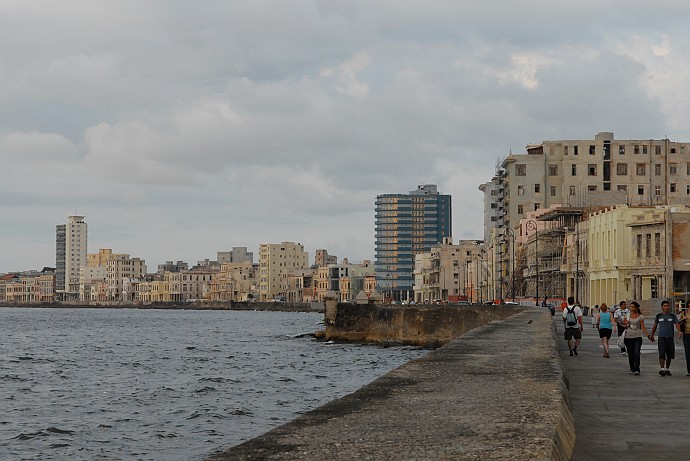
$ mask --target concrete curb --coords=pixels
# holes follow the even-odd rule
[[[470,331],[424,357],[399,367],[352,394],[325,405],[267,433],[214,456],[209,460],[317,460],[326,459],[427,460],[450,459],[483,460],[570,460],[575,438],[567,381],[557,350],[551,318],[546,310],[531,308],[502,321],[496,321]]]

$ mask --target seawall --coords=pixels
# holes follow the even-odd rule
[[[291,422],[210,458],[210,461],[233,460],[341,460],[364,459],[389,460],[570,460],[573,450],[575,435],[566,379],[558,353],[551,318],[545,309],[530,308],[500,321],[492,321],[450,341],[421,359],[407,363],[353,393],[305,414]]]
[[[438,347],[466,332],[495,320],[501,320],[522,311],[524,307],[503,305],[499,306],[425,305],[405,306],[393,305],[359,305],[347,303],[336,303],[327,301],[325,317],[326,323],[325,336],[327,340],[337,340],[357,342],[371,342],[415,345],[427,347]]]
[[[195,310],[236,310],[259,311],[302,312],[324,312],[323,303],[295,303],[273,302],[205,302],[201,301],[192,303],[180,302],[160,302],[144,304],[140,303],[118,302],[62,302],[38,303],[0,302],[0,308],[70,308],[74,309],[93,308],[116,309],[150,309]]]

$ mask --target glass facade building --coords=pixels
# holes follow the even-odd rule
[[[414,271],[415,256],[420,253],[429,252],[433,246],[440,244],[447,237],[452,237],[451,218],[451,195],[440,195],[436,185],[420,185],[416,190],[406,194],[385,194],[377,196],[375,206],[375,268],[378,291],[386,297],[396,300],[413,299]]]

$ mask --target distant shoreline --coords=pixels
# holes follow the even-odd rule
[[[148,309],[193,310],[207,311],[212,310],[255,311],[296,312],[324,312],[323,303],[292,303],[270,302],[228,302],[172,303],[153,303],[149,304],[121,303],[100,303],[96,304],[78,303],[63,303],[59,302],[43,303],[4,303],[0,302],[0,308],[57,308],[80,309]]]

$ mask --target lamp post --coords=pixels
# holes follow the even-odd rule
[[[534,231],[535,239],[535,250],[536,272],[536,305],[539,306],[539,265],[538,242],[538,225],[536,220],[531,219],[526,222],[526,227],[527,231]]]
[[[472,302],[472,288],[471,279],[469,271],[470,263],[471,263],[471,259],[467,259],[466,261],[465,259],[465,275],[464,279],[465,283],[465,288],[466,294],[468,298],[468,301]]]
[[[515,232],[512,228],[506,228],[504,232],[509,233],[512,240],[511,273],[511,297],[513,302],[515,302],[515,243],[516,239]]]
[[[501,248],[499,245],[498,250],[498,257],[494,259],[494,263],[498,259],[499,265],[499,278],[498,282],[499,294],[499,303],[503,302],[502,281],[503,283],[502,276],[502,261]],[[497,243],[501,241],[502,235],[499,234],[492,237],[492,247],[495,248]]]

